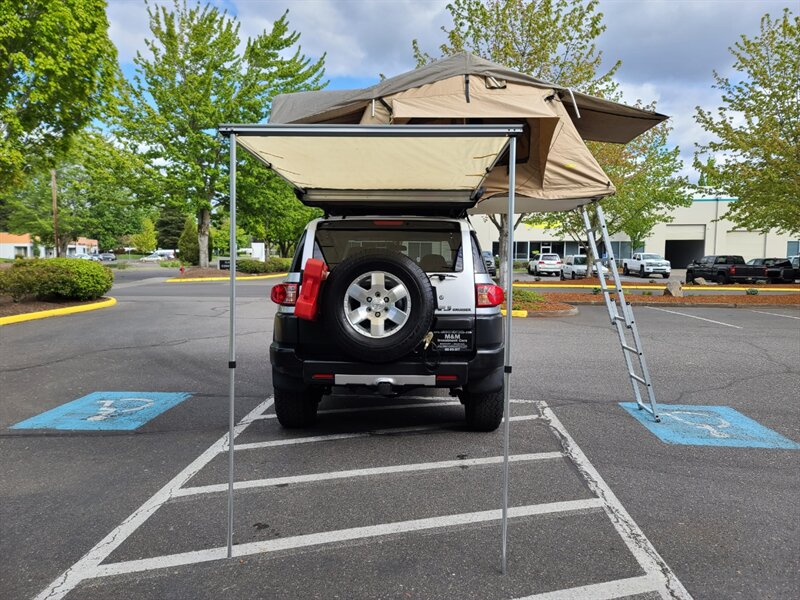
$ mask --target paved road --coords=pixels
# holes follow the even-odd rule
[[[244,554],[234,561],[216,560],[225,540],[225,495],[212,486],[225,482],[226,458],[214,451],[227,428],[227,287],[220,283],[165,284],[143,277],[114,289],[119,302],[113,309],[5,327],[0,332],[1,428],[0,589],[7,598],[32,598],[78,562],[69,598],[173,598],[268,597],[514,598],[568,589],[567,597],[646,597],[665,582],[647,570],[650,547],[694,598],[796,598],[800,551],[797,450],[664,445],[616,404],[630,399],[619,350],[602,307],[583,307],[576,318],[515,320],[513,397],[512,447],[511,504],[520,514],[511,518],[508,577],[497,574],[499,532],[493,511],[498,505],[500,434],[470,434],[459,429],[464,410],[447,397],[394,400],[407,406],[385,410],[386,400],[342,396],[325,399],[319,425],[310,432],[285,432],[274,421],[267,354],[274,310],[268,302],[269,280],[240,284],[236,419],[263,417],[243,423],[237,442],[237,480],[250,488],[237,493],[236,540]],[[791,310],[677,309],[671,312],[640,308],[637,316],[661,403],[728,405],[795,441],[800,440],[800,407],[792,400],[800,386],[800,313]],[[131,433],[10,431],[7,426],[97,390],[187,391],[192,397]],[[117,529],[127,518],[141,519],[148,502],[162,505],[137,528]],[[105,558],[100,566],[82,571],[81,556],[93,549]],[[324,479],[341,470],[361,471],[346,478]],[[112,531],[112,543],[96,547]],[[608,489],[620,502],[608,504]]]

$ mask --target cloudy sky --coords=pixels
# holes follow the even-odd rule
[[[670,115],[673,128],[669,144],[681,147],[685,174],[695,181],[691,163],[695,143],[707,142],[707,135],[694,123],[695,106],[711,108],[719,106],[719,93],[712,88],[712,72],[730,73],[733,61],[728,49],[742,34],[753,36],[758,32],[760,17],[767,12],[777,17],[787,6],[797,13],[798,0],[599,0],[607,29],[597,41],[609,66],[616,60],[623,61],[618,76],[627,102],[657,100],[659,112]],[[266,29],[288,8],[290,26],[301,34],[300,40],[304,53],[314,58],[327,53],[326,74],[332,88],[362,87],[377,82],[381,73],[392,76],[414,68],[410,40],[418,39],[422,48],[435,56],[445,36],[440,27],[450,27],[452,22],[446,9],[447,0],[210,0],[240,20],[243,35],[254,36]],[[137,50],[144,51],[144,38],[150,37],[144,0],[109,0],[110,34],[119,51],[119,58],[125,74],[133,73],[132,59]]]

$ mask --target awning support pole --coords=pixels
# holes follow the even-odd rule
[[[507,538],[509,470],[510,422],[510,397],[511,359],[513,288],[514,234],[515,199],[516,159],[516,137],[511,137],[509,141],[509,186],[507,216],[508,229],[507,250],[506,305],[504,364],[504,437],[503,443],[504,457],[503,461],[502,520],[502,563],[501,570],[502,574],[507,574]]]
[[[230,302],[229,313],[230,317],[229,332],[229,421],[228,444],[228,490],[227,557],[232,558],[233,534],[233,511],[234,465],[235,376],[236,358],[235,333],[236,271],[236,258],[237,254],[236,235],[236,134],[232,132],[229,136],[230,152],[230,165],[229,169],[230,187],[230,205],[229,209],[230,217],[229,247],[230,251]]]

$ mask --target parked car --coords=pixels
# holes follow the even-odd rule
[[[746,262],[747,265],[754,266],[772,267],[775,266],[784,266],[784,263],[788,263],[791,261],[789,259],[784,257],[785,258],[757,258],[751,259]]]
[[[551,275],[558,276],[561,272],[562,261],[558,254],[547,254],[542,254],[528,262],[527,269],[528,273],[532,275]]]
[[[111,252],[107,252],[99,255],[100,260],[104,262],[115,262],[117,259],[115,254]]]
[[[81,253],[82,254],[77,254],[72,257],[74,258],[84,260],[98,261],[99,263],[100,259],[99,256],[95,254],[91,254]]]
[[[420,389],[445,388],[464,402],[467,427],[474,430],[493,431],[500,425],[503,413],[503,322],[500,307],[504,298],[503,290],[492,282],[475,235],[465,214],[455,217],[444,210],[441,216],[406,216],[414,209],[404,209],[403,216],[375,217],[353,215],[349,205],[341,209],[345,216],[337,216],[337,205],[327,206],[328,216],[310,221],[300,239],[287,278],[272,288],[271,299],[278,304],[270,353],[275,407],[279,423],[286,428],[312,426],[321,397],[336,388],[357,391],[364,388],[390,398]],[[316,319],[309,319],[309,300],[302,297],[301,286],[322,287],[314,304]],[[316,275],[319,264],[307,262],[313,258],[325,262],[329,276]]]
[[[755,279],[767,279],[766,267],[759,265],[747,265],[742,256],[734,255],[710,255],[694,261],[687,266],[686,283],[692,283],[695,278],[701,277],[709,281],[715,281],[720,284],[751,281]]]
[[[140,258],[140,262],[147,263],[152,263],[159,262],[164,260],[164,256],[155,252],[147,256]]]
[[[623,275],[637,274],[641,277],[648,277],[652,274],[659,274],[665,279],[670,278],[671,268],[671,263],[658,254],[650,253],[634,253],[631,258],[622,259]]]
[[[586,277],[587,269],[586,263],[587,257],[584,255],[568,255],[564,259],[560,274],[561,280]],[[592,265],[592,274],[597,277],[597,265]],[[608,267],[602,266],[602,273],[605,274],[609,272]]]
[[[800,255],[796,255],[789,258],[783,263],[779,263],[767,268],[767,279],[772,283],[791,283],[800,278]]]
[[[496,263],[494,257],[490,251],[483,251],[482,254],[483,260],[486,267],[487,271],[491,277],[496,277],[497,273]]]

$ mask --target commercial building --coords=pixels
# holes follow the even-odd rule
[[[42,245],[35,243],[30,234],[12,234],[0,231],[0,258],[7,259],[39,257],[50,257],[54,256],[53,248],[46,248]],[[79,237],[77,241],[71,242],[67,248],[67,256],[74,256],[84,254],[97,254],[99,248],[97,240]]]
[[[735,202],[734,198],[694,197],[691,206],[678,208],[673,214],[673,222],[657,224],[641,249],[631,248],[630,239],[621,232],[611,237],[615,257],[622,258],[629,257],[635,251],[643,251],[661,254],[672,263],[674,268],[683,268],[693,259],[712,254],[726,254],[741,255],[746,259],[765,257],[783,257],[800,254],[800,239],[786,234],[750,232],[737,227],[725,217],[731,202]],[[584,254],[586,250],[573,240],[560,237],[553,231],[544,227],[520,224],[515,231],[515,246],[514,259],[527,261],[533,254],[551,252],[564,256],[572,254]],[[481,247],[499,254],[498,231],[487,217],[472,216],[471,220],[476,230]]]

